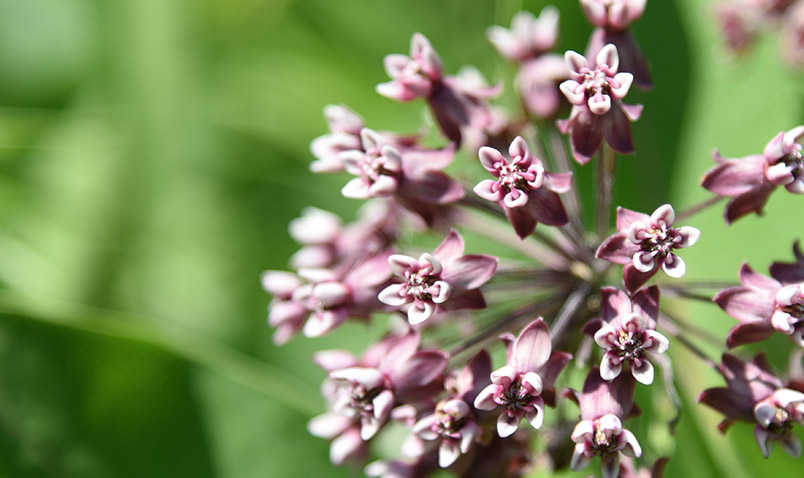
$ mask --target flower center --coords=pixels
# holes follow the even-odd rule
[[[592,97],[599,93],[610,94],[610,89],[611,91],[607,74],[599,68],[585,73],[584,82],[584,86],[587,97]]]
[[[651,236],[643,241],[642,241],[640,245],[643,251],[655,252],[659,255],[666,256],[675,248],[674,236],[672,233],[672,229],[668,229],[665,225],[658,228],[649,227],[648,232]]]
[[[350,388],[349,392],[350,398],[350,407],[360,413],[372,414],[374,409],[373,400],[381,391],[381,389],[377,388],[369,390],[364,385],[358,384],[353,384]]]
[[[639,358],[643,349],[643,342],[641,334],[634,334],[625,330],[620,330],[617,339],[618,350],[614,350],[619,356],[625,359],[632,359]]]
[[[601,428],[597,428],[594,434],[592,447],[595,452],[595,454],[604,458],[612,455],[616,453],[616,440],[611,440],[611,437],[606,434]]]
[[[804,173],[804,156],[801,151],[794,151],[781,158],[779,161],[784,164],[789,168],[792,175],[797,178]]]
[[[499,170],[499,181],[501,186],[507,190],[513,189],[528,190],[527,179],[522,175],[526,172],[516,164],[503,164]]]
[[[385,163],[382,156],[378,154],[369,154],[367,153],[364,161],[361,166],[363,176],[368,182],[372,184],[378,180],[380,176],[394,176],[393,172],[385,168]]]
[[[531,404],[533,398],[522,386],[520,379],[519,378],[512,383],[508,389],[504,391],[500,398],[500,404],[511,410],[516,410],[527,407]]]
[[[427,301],[432,300],[432,295],[429,289],[436,282],[436,278],[420,270],[421,271],[410,273],[411,272],[406,273],[405,291],[411,296],[423,301]]]
[[[804,303],[798,302],[788,306],[780,307],[780,310],[788,314],[794,318],[799,319],[804,319]]]

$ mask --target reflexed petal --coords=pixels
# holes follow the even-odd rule
[[[668,276],[675,278],[679,278],[684,276],[686,269],[685,262],[679,257],[671,253],[667,255],[662,263],[662,268]]]
[[[775,301],[763,293],[755,289],[748,287],[732,287],[723,290],[716,294],[713,301],[719,305],[727,314],[740,321],[746,322],[750,321],[759,322],[765,322],[772,316],[774,311]]]
[[[571,189],[572,183],[572,173],[555,174],[553,173],[544,173],[544,183],[547,188],[557,193],[566,193]]]
[[[611,236],[604,241],[596,251],[596,257],[602,259],[618,264],[627,264],[632,262],[634,254],[641,249],[636,245],[627,239],[626,235],[622,233],[618,233]]]
[[[482,181],[475,186],[473,190],[476,194],[482,198],[490,201],[497,202],[503,199],[504,193],[501,187],[499,186],[497,181],[488,179]]]
[[[526,418],[533,428],[538,430],[542,427],[544,420],[544,400],[539,400],[533,404],[534,410],[526,412]]]
[[[381,95],[394,100],[402,102],[410,101],[419,97],[417,93],[409,88],[406,87],[401,83],[396,80],[378,84],[375,87],[376,92]]]
[[[626,264],[623,270],[623,280],[626,292],[633,294],[639,290],[652,277],[657,273],[659,269],[654,267],[653,269],[647,272],[641,272],[636,269],[633,264]]]
[[[522,373],[534,371],[548,360],[551,354],[551,346],[548,328],[546,323],[540,318],[532,322],[524,328],[514,343],[513,348],[513,364],[517,371]]]
[[[701,234],[700,230],[694,227],[686,226],[681,227],[674,229],[681,236],[681,241],[675,244],[675,248],[683,248],[691,246],[695,244],[699,239]]]
[[[626,113],[625,106],[617,100],[612,106],[606,115],[602,117],[603,127],[603,137],[613,150],[623,154],[629,154],[634,152],[634,147],[630,123],[632,120]]]
[[[636,438],[632,432],[624,428],[621,435],[620,440],[625,441],[625,448],[623,448],[622,453],[628,456],[633,457],[641,457],[642,451],[640,446]]]
[[[795,458],[800,458],[802,454],[802,446],[800,438],[796,434],[791,433],[785,437],[780,440],[780,444],[785,451],[790,455]]]
[[[452,287],[457,290],[475,289],[486,283],[491,277],[496,269],[497,265],[498,259],[494,257],[486,255],[473,254],[460,257],[449,264],[449,268],[443,272],[442,277],[445,281],[449,282]]]
[[[601,474],[603,478],[618,478],[620,469],[619,457],[618,453],[610,456],[606,459],[601,459]]]
[[[434,382],[439,380],[447,365],[448,359],[446,353],[435,350],[421,350],[412,355],[409,359],[397,364],[393,369],[388,371],[388,375],[393,384],[394,388],[401,394],[410,390],[428,386]]]
[[[461,436],[460,449],[463,454],[468,453],[475,441],[478,435],[479,431],[477,424],[472,420],[465,423],[461,430]]]
[[[769,431],[761,426],[756,424],[754,431],[755,439],[764,457],[768,458],[774,446],[774,442],[770,439],[771,435]]]
[[[632,374],[636,380],[645,385],[651,385],[654,379],[654,368],[650,361],[643,359],[640,365],[636,366],[632,364],[631,370]]]
[[[517,235],[521,240],[533,233],[534,232],[537,222],[529,208],[507,208],[506,206],[505,211],[507,216]]]
[[[729,332],[727,338],[727,347],[732,348],[742,345],[763,341],[773,335],[775,329],[768,323],[764,321],[752,321],[750,322],[741,322],[734,326]]]
[[[618,289],[611,287],[602,287],[600,291],[601,295],[601,307],[602,319],[607,322],[610,322],[617,316],[623,315],[631,313],[631,304],[627,295]],[[612,333],[614,332],[612,328]]]
[[[429,302],[414,302],[408,310],[407,314],[410,325],[417,325],[430,318],[435,310],[435,305]]]
[[[578,471],[588,467],[592,460],[592,457],[586,456],[584,452],[585,452],[585,443],[577,443],[574,449],[572,457],[570,466],[572,471]]]
[[[616,226],[618,231],[623,232],[628,231],[632,224],[636,222],[648,223],[651,217],[646,214],[635,211],[622,207],[618,207],[617,210]]]
[[[715,194],[733,196],[748,192],[759,184],[765,181],[764,165],[766,160],[761,156],[752,156],[744,158],[723,161],[705,173],[701,182],[701,186]]]
[[[506,438],[516,432],[522,417],[515,413],[512,417],[508,412],[504,412],[499,415],[497,423],[497,429],[498,435],[502,438]]]

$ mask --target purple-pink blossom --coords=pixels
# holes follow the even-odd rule
[[[582,394],[575,394],[581,410],[581,420],[576,426],[571,436],[572,440],[576,444],[572,455],[571,470],[578,471],[587,467],[595,456],[600,457],[603,478],[616,478],[620,471],[620,454],[636,458],[641,456],[641,448],[634,434],[623,426],[622,422],[630,413],[633,404],[634,380],[630,376],[622,375],[610,382],[602,380],[599,369],[593,368],[585,380]]]
[[[605,45],[612,44],[616,46],[620,57],[620,71],[632,73],[636,84],[643,88],[650,88],[652,84],[650,77],[648,64],[643,53],[629,29],[630,24],[642,16],[646,5],[646,0],[581,0],[581,4],[588,19],[596,27],[590,37],[585,54],[587,58],[594,59]]]
[[[619,376],[624,366],[629,366],[632,374],[637,381],[647,385],[653,382],[654,370],[650,360],[654,355],[661,354],[667,350],[669,343],[667,338],[655,330],[658,318],[659,300],[659,288],[655,286],[637,291],[630,299],[624,292],[610,287],[601,288],[601,308],[602,320],[599,328],[594,333],[595,342],[605,350],[600,367],[601,377],[605,380],[611,380]]]
[[[623,275],[626,290],[631,294],[636,291],[661,269],[671,277],[680,278],[685,274],[686,268],[684,261],[674,253],[675,250],[688,247],[695,244],[700,236],[700,231],[692,226],[673,227],[675,213],[671,205],[666,204],[656,209],[650,216],[621,207],[617,208],[617,228],[618,232],[608,238],[601,244],[596,253],[598,258],[625,265]]]
[[[571,184],[571,173],[555,174],[546,172],[542,162],[531,153],[523,137],[517,137],[507,149],[511,159],[507,159],[500,151],[490,147],[482,147],[478,153],[482,166],[497,179],[486,179],[475,185],[474,192],[484,199],[499,203],[504,209],[509,220],[520,238],[524,238],[532,233],[539,222],[554,226],[565,225],[569,220],[558,193],[568,192]]]
[[[404,282],[389,285],[379,293],[379,300],[385,304],[405,311],[409,322],[413,325],[417,325],[425,321],[438,311],[484,308],[486,304],[482,293],[477,289],[490,279],[496,268],[497,258],[486,255],[464,255],[464,241],[460,234],[452,230],[432,254],[424,253],[417,259],[400,254],[391,255],[388,259],[393,274]]]
[[[728,224],[752,212],[760,215],[770,195],[777,186],[783,186],[792,193],[804,194],[804,158],[802,151],[801,139],[804,135],[804,124],[785,132],[781,132],[767,144],[762,155],[752,155],[735,159],[726,159],[716,150],[713,155],[717,165],[706,172],[701,181],[703,187],[718,195],[732,197],[725,208],[725,219]]]
[[[492,372],[490,376],[492,383],[481,391],[473,403],[476,409],[490,411],[502,406],[502,411],[497,420],[497,432],[500,437],[505,438],[515,433],[522,418],[526,418],[533,428],[538,429],[543,425],[545,401],[541,393],[552,389],[555,379],[571,358],[570,354],[552,351],[547,325],[542,318],[538,318],[523,329],[519,336],[514,340],[505,366]]]
[[[731,354],[724,354],[719,369],[727,383],[727,387],[711,388],[703,391],[698,398],[699,402],[704,403],[725,415],[725,419],[720,423],[719,428],[724,434],[734,421],[742,421],[755,424],[754,436],[763,455],[767,458],[777,442],[791,455],[797,457],[801,456],[801,441],[792,429],[795,424],[804,422],[804,392],[785,387],[784,382],[773,373],[763,354],[757,355],[752,362],[745,362]]]
[[[625,154],[634,152],[630,123],[637,120],[641,114],[642,105],[625,105],[621,101],[627,94],[633,81],[633,74],[626,72],[618,72],[619,64],[619,56],[616,46],[607,43],[597,54],[593,64],[583,56],[573,51],[566,52],[565,59],[570,72],[570,79],[560,85],[561,90],[573,106],[569,119],[562,120],[557,123],[562,132],[569,135],[574,158],[581,164],[586,164],[599,149],[604,139],[613,150]]]
[[[391,81],[377,85],[376,89],[379,94],[395,100],[405,102],[420,98],[425,98],[443,134],[458,145],[465,143],[469,144],[472,151],[483,144],[488,130],[495,122],[495,117],[485,101],[498,95],[501,87],[480,85],[474,81],[466,81],[459,76],[444,76],[443,66],[440,58],[424,35],[416,32],[411,39],[410,56],[395,54],[386,56],[384,62],[385,69]]]
[[[796,264],[774,263],[771,269],[771,278],[755,272],[746,262],[741,267],[739,273],[741,286],[728,288],[719,292],[713,299],[724,311],[740,322],[729,332],[727,344],[731,347],[763,340],[769,337],[775,330],[790,337],[799,346],[804,347],[804,257],[796,244],[794,250],[797,260]]]

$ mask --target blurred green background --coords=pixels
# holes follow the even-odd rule
[[[326,132],[321,110],[328,103],[345,103],[359,112],[374,129],[418,130],[424,111],[422,102],[400,105],[374,94],[374,85],[386,79],[381,65],[384,54],[406,52],[413,31],[426,33],[452,74],[463,64],[474,64],[489,78],[505,78],[509,105],[513,67],[499,60],[484,38],[484,29],[494,23],[506,25],[519,7],[539,12],[545,1],[427,0],[0,0],[0,477],[258,477],[355,476],[355,472],[328,465],[328,443],[307,435],[305,421],[324,410],[317,388],[324,375],[309,362],[313,350],[336,347],[360,350],[374,330],[350,324],[329,337],[313,340],[298,338],[282,348],[273,347],[264,319],[269,297],[258,286],[263,269],[283,269],[295,247],[285,227],[307,205],[324,207],[351,218],[357,204],[338,195],[344,177],[315,177],[307,171],[310,139]],[[727,157],[758,153],[773,135],[804,121],[802,80],[780,63],[777,38],[765,37],[748,57],[736,62],[723,53],[707,0],[652,0],[634,30],[651,63],[656,89],[628,97],[646,104],[645,116],[635,126],[637,154],[620,162],[616,203],[646,212],[669,200],[680,209],[706,197],[696,181],[711,164],[710,152],[716,145]],[[692,403],[700,390],[721,381],[678,347],[674,347],[678,386],[688,408],[673,442],[644,418],[632,425],[651,456],[672,452],[668,476],[708,477],[801,476],[804,466],[777,450],[768,461],[761,458],[748,425],[737,425],[725,439],[713,430],[719,416]],[[704,231],[700,243],[685,253],[690,279],[733,280],[743,259],[763,271],[772,258],[789,260],[792,240],[803,236],[802,199],[779,191],[772,197],[765,219],[748,218],[727,229],[717,210],[708,211],[690,221]],[[575,0],[555,0],[562,13],[560,48],[584,49],[589,30]],[[686,308],[687,318],[723,336],[734,321],[709,304]],[[780,368],[792,344],[777,336],[769,353]]]

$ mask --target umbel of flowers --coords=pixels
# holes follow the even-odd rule
[[[390,80],[375,87],[380,95],[400,102],[424,101],[434,120],[441,143],[423,132],[409,134],[375,130],[347,106],[331,105],[323,110],[330,131],[311,142],[311,172],[342,175],[341,195],[363,203],[356,220],[346,223],[335,214],[311,206],[290,224],[290,234],[301,246],[289,261],[293,271],[265,271],[261,284],[272,296],[267,315],[278,345],[301,333],[309,338],[332,334],[349,321],[389,323],[386,333],[358,354],[336,349],[316,352],[312,360],[327,374],[321,390],[329,410],[309,421],[309,433],[330,441],[331,463],[361,465],[368,476],[388,478],[423,477],[443,472],[462,477],[517,477],[533,471],[598,468],[604,478],[660,477],[667,462],[629,420],[640,414],[634,391],[675,397],[669,349],[684,346],[723,377],[727,386],[705,389],[697,399],[724,415],[721,432],[737,421],[753,423],[759,452],[767,457],[776,443],[796,457],[802,453],[795,429],[804,419],[804,257],[796,244],[792,262],[774,262],[765,276],[743,262],[738,279],[713,296],[712,285],[683,282],[688,267],[683,250],[697,244],[702,232],[688,223],[694,214],[727,198],[724,216],[728,225],[752,213],[761,214],[771,194],[781,189],[794,194],[804,194],[803,125],[767,135],[773,139],[743,158],[727,159],[715,152],[716,165],[703,175],[701,186],[712,194],[707,201],[679,212],[670,204],[612,205],[615,163],[636,149],[629,123],[639,119],[643,106],[623,103],[632,85],[651,87],[649,65],[629,26],[649,10],[644,0],[580,0],[580,7],[595,28],[583,54],[556,51],[560,11],[548,6],[538,16],[522,11],[513,16],[510,29],[492,25],[486,35],[500,54],[517,65],[516,89],[523,109],[512,113],[490,103],[503,85],[488,86],[476,73],[454,75],[425,35],[413,33],[408,54],[389,54],[383,63]],[[687,339],[697,331],[661,298],[709,298],[738,323],[718,346],[734,348],[782,334],[789,337],[793,367],[781,376],[761,354],[750,360],[733,351],[723,354],[719,365]],[[397,455],[378,456],[373,442],[392,428],[407,430]],[[595,168],[595,185],[579,182],[572,169]],[[481,235],[496,243],[495,255],[483,254]],[[770,2],[779,16],[794,2]],[[594,188],[594,201],[583,200],[578,190]],[[790,211],[791,223],[802,223],[796,211]],[[673,433],[670,423],[661,432]]]

